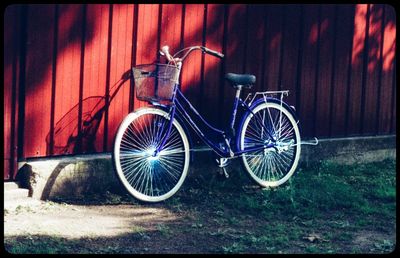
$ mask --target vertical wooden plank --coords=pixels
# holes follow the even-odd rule
[[[318,24],[318,7],[311,5],[304,6],[304,35],[299,34],[300,7],[295,5],[286,6],[233,5],[229,8],[226,51],[226,72],[244,72],[256,74],[257,84],[254,90],[261,90],[260,79],[264,73],[269,90],[278,89],[280,80],[284,89],[295,87],[297,64],[301,66],[300,118],[304,136],[314,136],[313,127],[315,112],[316,136],[334,136],[359,135],[361,128],[359,123],[362,119],[364,135],[375,133],[375,125],[379,134],[395,133],[396,111],[396,89],[395,56],[396,25],[394,10],[389,6],[370,5],[371,14],[368,23],[368,50],[365,50],[366,16],[368,5],[356,5],[352,16],[353,6],[338,5],[337,31],[333,37],[333,6],[322,6],[320,22]],[[107,63],[110,62],[109,86],[111,95],[115,85],[124,73],[130,69],[132,50],[136,51],[137,63],[151,63],[157,59],[158,43],[169,44],[173,52],[179,49],[182,32],[185,46],[202,44],[204,25],[206,47],[222,52],[224,27],[224,5],[207,4],[207,17],[204,17],[204,5],[190,5],[185,6],[185,23],[182,27],[182,5],[163,5],[160,36],[158,26],[160,5],[140,5],[138,11],[137,42],[133,42],[134,16],[133,5],[117,5],[113,7],[111,47],[111,59],[107,61],[109,18],[109,5],[88,5],[86,23],[83,27],[82,5],[60,5],[59,10],[55,89],[55,124],[71,111],[75,119],[66,128],[73,132],[60,140],[66,144],[77,135],[77,127],[80,80],[83,76],[83,99],[105,96]],[[45,139],[50,129],[53,48],[55,5],[32,5],[29,10],[27,33],[25,127],[24,131],[25,157],[45,156],[49,154]],[[182,76],[182,89],[197,107],[201,100],[204,104],[205,117],[218,124],[218,115],[215,109],[219,100],[219,86],[222,64],[220,60],[208,55],[204,57],[204,75],[200,75],[201,65],[201,53],[194,53],[186,62]],[[93,152],[110,150],[113,137],[121,120],[128,113],[129,93],[129,82],[125,83],[111,103],[108,119],[107,149],[103,150],[104,123],[99,124]],[[11,159],[11,139],[5,135],[12,135],[12,92],[8,85],[15,85],[15,72],[10,64],[15,46],[5,41],[4,61],[5,127],[4,135],[5,163]],[[228,115],[231,108],[234,90],[224,84],[224,111],[218,111]],[[93,110],[92,99],[82,103],[82,116]],[[365,105],[361,107],[363,76],[365,76]],[[204,98],[199,98],[201,76],[204,76]],[[299,36],[303,45],[301,60],[297,60]],[[81,48],[82,28],[86,28],[84,53]],[[266,38],[265,71],[262,70],[264,47],[261,42]],[[348,118],[345,122],[346,99],[349,99]],[[10,38],[11,29],[4,28],[5,39]],[[68,151],[53,154],[74,153],[73,148]],[[362,74],[365,61],[367,74]],[[295,104],[293,93],[289,102]],[[317,107],[312,103],[317,95]],[[5,21],[11,17],[6,11]],[[141,105],[135,100],[135,109]],[[82,76],[80,69],[84,60]],[[362,108],[365,115],[361,120]],[[226,127],[227,118],[222,124]],[[132,43],[138,46],[132,49]],[[332,96],[329,90],[333,86]]]
[[[211,124],[216,126],[220,125],[218,112],[214,112],[219,105],[220,95],[219,89],[221,80],[220,80],[222,65],[223,61],[210,55],[205,55],[204,60],[204,82],[203,101],[207,103],[204,107],[204,116]],[[207,4],[206,31],[206,39],[205,46],[216,51],[223,52],[224,17],[224,6],[220,4]]]
[[[279,90],[279,73],[281,57],[281,51],[283,36],[283,32],[282,28],[284,16],[284,5],[269,5],[268,10],[266,15],[267,23],[266,33],[267,41],[266,47],[265,66],[265,78],[266,86],[265,90]]]
[[[318,6],[314,5],[308,5],[304,7],[304,23],[302,41],[303,50],[301,63],[301,76],[300,80],[301,84],[301,90],[300,101],[301,105],[298,112],[300,121],[300,126],[304,137],[316,136],[314,134],[315,105],[314,105],[316,76],[317,56],[318,26]]]
[[[245,56],[246,46],[247,25],[244,21],[243,17],[247,17],[247,6],[243,4],[233,4],[229,6],[229,14],[227,26],[226,41],[225,69],[226,73],[232,72],[233,73],[243,73],[244,71]],[[235,91],[230,85],[227,81],[225,81],[224,90],[224,97],[222,111],[223,117],[222,122],[222,126],[225,128],[229,127],[229,123],[232,110],[233,102],[235,94]]]
[[[395,96],[392,85],[393,85],[393,73],[395,73],[394,65],[395,59],[396,26],[395,11],[392,6],[388,5],[384,5],[385,13],[383,28],[382,57],[382,67],[380,95],[379,103],[380,107],[378,115],[378,134],[386,134],[390,133],[391,128],[391,124],[392,116],[391,118],[392,108],[392,96]]]
[[[59,14],[58,23],[56,71],[55,90],[55,97],[54,120],[56,125],[63,122],[61,127],[56,128],[54,138],[54,154],[72,154],[77,153],[79,144],[78,130],[79,110],[79,98],[81,69],[81,57],[83,13],[83,5],[63,5],[58,6],[58,10]],[[68,118],[68,123],[65,119]]]
[[[385,10],[387,10],[387,14],[388,20],[390,20],[392,25],[390,30],[391,30],[393,41],[393,42],[390,52],[389,50],[385,56],[383,64],[384,69],[391,66],[384,64],[391,64],[390,60],[393,60],[393,77],[392,86],[393,90],[392,97],[392,109],[391,128],[390,133],[394,134],[398,131],[396,129],[397,125],[396,121],[397,99],[396,95],[397,89],[397,81],[396,58],[396,34],[397,30],[396,23],[397,25],[395,10],[390,6]]]
[[[123,74],[131,69],[132,57],[133,22],[134,6],[133,4],[126,5],[118,4],[113,6],[111,48],[110,73],[110,88],[112,88],[121,78]],[[130,85],[128,80],[121,87],[118,93],[110,104],[108,112],[108,122],[107,145],[106,151],[111,151],[113,144],[114,136],[116,133],[119,125],[123,119],[129,112],[129,105]]]
[[[370,12],[368,38],[368,47],[367,72],[365,86],[365,94],[364,109],[362,121],[363,135],[370,135],[376,133],[377,115],[377,98],[379,89],[381,53],[381,47],[382,38],[381,40],[382,22],[383,6],[376,4],[369,5]]]
[[[8,6],[5,11],[4,16],[4,52],[4,60],[3,58],[4,64],[3,84],[4,104],[4,123],[3,140],[4,152],[3,156],[4,166],[3,165],[4,173],[4,179],[6,180],[10,178],[11,161],[12,157],[11,148],[11,138],[13,137],[13,133],[11,128],[12,120],[12,93],[14,89],[13,81],[14,65],[13,67],[14,58],[12,53],[15,51],[16,42],[14,42],[14,35],[11,24],[13,24],[16,15],[16,11],[15,7]]]
[[[17,122],[18,106],[16,101],[18,92],[18,78],[19,74],[18,65],[18,53],[20,27],[19,21],[20,19],[20,14],[19,10],[20,6],[14,5],[7,7],[4,14],[4,68],[3,66],[4,72],[3,84],[4,90],[4,128],[3,137],[4,154],[3,158],[4,164],[4,180],[12,179],[15,174],[17,157],[16,157],[17,127]]]
[[[285,19],[284,24],[285,24],[283,37],[283,42],[282,49],[283,47],[282,65],[280,73],[281,73],[280,78],[282,90],[289,90],[289,95],[286,100],[290,105],[297,106],[296,99],[297,71],[298,67],[298,54],[299,48],[300,26],[299,28],[300,21],[301,7],[298,5],[289,5],[285,7]]]
[[[267,5],[256,5],[252,4],[248,6],[248,13],[247,17],[248,21],[248,32],[246,54],[246,61],[245,72],[256,76],[256,83],[251,90],[254,91],[262,91],[263,87],[262,82],[263,82],[262,77],[264,73],[262,65],[263,61],[263,56],[265,52],[264,40],[265,36],[265,16]]]
[[[332,94],[331,113],[330,136],[337,137],[341,137],[345,136],[345,122],[347,106],[346,105],[346,100],[348,95],[347,88],[349,76],[349,68],[351,55],[352,41],[353,16],[354,6],[350,5],[339,5],[337,12],[336,40],[335,49],[336,56],[332,86],[333,88]]]
[[[160,17],[159,18],[160,5],[156,4],[146,4],[138,6],[138,18],[137,31],[136,54],[136,64],[147,64],[155,62],[157,58],[158,50],[158,25]],[[135,98],[134,105],[134,109],[137,109],[141,107],[146,106],[146,102],[136,100],[136,91],[134,94]]]
[[[51,104],[52,74],[53,48],[54,44],[53,40],[54,26],[55,21],[54,18],[55,5],[30,5],[28,10],[27,25],[26,60],[25,96],[24,119],[24,147],[23,154],[26,158],[30,157],[45,156],[48,150],[46,144],[46,136],[49,132],[50,128]]]
[[[397,87],[396,80],[397,76],[396,71],[396,59],[395,62],[393,74],[393,89],[392,106],[392,116],[391,125],[391,129],[390,133],[392,134],[396,134],[397,130],[396,131],[397,126],[396,119],[397,121],[396,114],[396,102],[397,100],[396,95]]]
[[[202,51],[195,51],[190,54],[184,62],[182,70],[181,79],[181,89],[187,98],[189,99],[196,109],[200,110],[201,97],[201,93],[200,89],[201,85],[201,81]],[[203,31],[204,9],[204,5],[200,4],[188,4],[185,6],[184,29],[183,31],[184,35],[183,43],[184,41],[184,47],[196,46],[200,45],[201,47],[203,40]]]
[[[180,48],[182,23],[181,25],[182,17],[182,4],[163,4],[162,9],[161,25],[160,38],[160,47],[168,44],[170,52],[173,56]]]
[[[358,4],[355,6],[354,23],[353,44],[352,48],[351,65],[351,78],[348,93],[350,97],[348,99],[349,101],[348,106],[349,110],[346,123],[346,136],[356,135],[360,133],[361,127],[360,127],[362,86],[363,80],[362,78],[363,74],[364,52],[366,32],[366,20],[368,5],[366,4]]]
[[[8,167],[4,171],[4,178],[8,180],[9,174],[9,164],[11,157],[10,146],[13,133],[11,129],[12,117],[12,93],[14,89],[13,76],[14,70],[15,68],[13,64],[14,60],[13,52],[15,51],[16,42],[14,42],[14,38],[12,26],[9,26],[14,22],[16,14],[16,7],[8,6],[5,11],[4,16],[4,56],[4,69],[3,80],[4,106],[4,133],[3,137],[4,155],[4,165]]]
[[[336,56],[333,52],[334,30],[335,15],[333,6],[327,5],[321,5],[321,14],[319,28],[319,34],[318,38],[319,42],[319,57],[317,70],[318,72],[317,76],[316,101],[316,108],[314,112],[316,112],[315,126],[316,130],[316,137],[325,137],[329,135],[329,130],[330,102],[331,98],[330,94],[332,73],[332,60],[335,60]]]
[[[110,6],[105,4],[87,5],[85,41],[84,59],[83,80],[82,109],[82,144],[81,148],[83,153],[89,152],[90,153],[103,151],[104,128],[105,104],[107,65],[107,58],[108,44],[109,16]]]

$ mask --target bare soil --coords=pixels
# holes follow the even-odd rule
[[[316,168],[312,170],[299,171],[294,181],[276,190],[262,190],[241,173],[232,173],[229,179],[221,179],[215,175],[197,173],[195,177],[188,177],[181,189],[172,197],[164,202],[153,204],[140,203],[125,193],[111,193],[107,192],[102,195],[84,196],[80,199],[44,201],[34,200],[15,202],[4,207],[4,248],[11,253],[126,253],[131,254],[174,253],[200,253],[204,254],[223,253],[285,253],[294,254],[317,253],[354,254],[389,253],[396,249],[396,228],[395,163],[389,162],[366,166]]]
[[[231,208],[223,209],[216,208],[217,203],[205,202],[194,204],[187,204],[183,198],[177,197],[177,201],[168,204],[164,203],[151,205],[125,201],[116,203],[101,204],[94,202],[88,204],[45,201],[26,202],[10,210],[5,209],[4,224],[5,247],[8,252],[29,253],[29,249],[18,249],[18,245],[32,246],[43,245],[43,249],[35,249],[35,252],[53,253],[310,253],[375,253],[390,252],[393,247],[389,243],[396,243],[395,226],[390,223],[379,228],[355,231],[351,230],[353,222],[338,220],[304,220],[294,217],[289,220],[285,218],[268,221],[252,213],[248,214]],[[286,228],[293,228],[293,232],[279,232]],[[271,232],[271,240],[265,233]],[[275,232],[282,234],[276,236]]]

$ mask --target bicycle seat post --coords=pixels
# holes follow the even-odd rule
[[[256,76],[249,74],[242,74],[226,73],[225,77],[231,84],[234,89],[236,89],[235,100],[234,99],[233,111],[230,123],[230,129],[234,135],[234,125],[236,117],[237,109],[239,102],[240,94],[243,87],[249,88],[250,89],[254,84],[256,80]]]
[[[231,119],[230,124],[230,129],[233,132],[235,120],[236,118],[237,109],[239,102],[240,94],[242,89],[242,85],[235,85],[236,90],[235,97],[233,105],[233,110]]]

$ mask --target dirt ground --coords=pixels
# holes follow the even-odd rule
[[[61,241],[65,247],[58,246],[58,252],[64,248],[67,253],[193,253],[206,252],[210,250],[209,240],[202,241],[197,231],[202,229],[203,225],[196,223],[196,219],[189,212],[181,211],[172,211],[161,204],[154,204],[150,205],[126,203],[120,204],[91,204],[87,205],[62,203],[47,201],[32,200],[16,207],[14,210],[5,210],[4,223],[4,234],[6,251],[15,241],[26,242],[41,242],[50,244],[54,241]],[[52,252],[51,248],[47,251]]]
[[[259,245],[257,241],[266,237],[258,231],[257,225],[267,225],[267,223],[253,215],[239,215],[233,210],[216,210],[211,207],[207,208],[205,203],[190,207],[178,202],[172,205],[158,204],[148,205],[121,201],[117,204],[100,204],[95,202],[90,204],[68,203],[32,200],[12,209],[5,209],[4,226],[5,247],[7,251],[22,253],[30,253],[25,249],[18,249],[16,242],[22,246],[43,245],[43,249],[35,252],[52,253],[186,253],[294,253],[314,252],[321,253],[381,252],[382,248],[390,250],[391,246],[384,247],[383,238],[389,243],[396,243],[395,229],[387,231],[377,230],[366,230],[357,232],[352,236],[344,237],[340,230],[349,225],[340,221],[329,221],[331,228],[315,228],[311,231],[307,230],[310,224],[320,225],[327,225],[327,221],[300,221],[295,218],[291,221],[280,221],[290,227],[290,224],[302,226],[301,234],[296,237],[288,237],[279,240],[290,242],[290,245],[280,245],[278,236],[274,236],[276,240],[267,240],[276,246]],[[333,228],[337,228],[338,239],[332,248],[332,240],[326,240],[325,234]],[[294,235],[295,231],[287,233]]]
[[[107,192],[101,195],[85,196],[79,199],[44,201],[30,199],[5,205],[4,210],[4,248],[11,253],[89,253],[102,254],[106,253],[149,254],[166,253],[170,254],[183,253],[200,253],[204,254],[223,253],[273,253],[306,254],[310,253],[329,254],[353,254],[389,253],[396,249],[396,189],[394,184],[395,162],[353,168],[349,173],[349,166],[342,174],[352,173],[351,177],[341,176],[339,166],[325,171],[307,170],[299,171],[294,181],[274,191],[263,191],[240,173],[231,173],[231,178],[222,180],[210,175],[191,177],[176,194],[165,202],[150,204],[141,203],[126,194]],[[333,170],[337,175],[332,177]],[[379,168],[381,173],[375,173]]]

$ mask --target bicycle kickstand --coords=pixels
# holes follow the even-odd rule
[[[229,175],[226,170],[225,167],[223,167],[221,168],[225,177],[225,178],[229,178]],[[222,173],[221,172],[221,174],[222,174]]]
[[[229,174],[227,172],[225,168],[228,164],[228,159],[224,158],[218,158],[220,159],[216,159],[216,161],[218,165],[218,167],[223,171],[219,173],[222,174],[220,175],[224,174],[225,178],[229,178]]]

